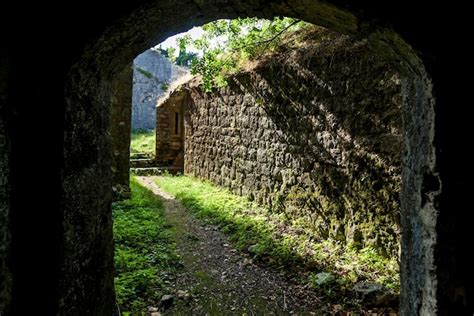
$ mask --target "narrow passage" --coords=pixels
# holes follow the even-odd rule
[[[320,315],[328,313],[325,304],[321,302],[314,292],[300,285],[290,283],[276,272],[261,267],[255,264],[250,257],[235,250],[226,237],[218,229],[199,220],[189,213],[182,204],[155,184],[156,177],[137,177],[138,181],[149,189],[163,201],[165,208],[165,216],[174,229],[178,255],[182,258],[183,268],[172,286],[175,290],[173,304],[164,314],[170,315],[273,315],[277,314]]]

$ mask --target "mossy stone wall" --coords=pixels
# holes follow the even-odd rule
[[[372,246],[385,256],[397,256],[399,252],[399,227],[402,141],[401,124],[401,80],[398,74],[369,48],[366,41],[360,41],[323,29],[319,29],[308,35],[306,44],[297,48],[286,47],[260,62],[255,69],[233,76],[228,87],[206,93],[197,88],[189,88],[192,98],[186,103],[185,172],[229,188],[236,193],[247,196],[277,212],[284,213],[288,221],[296,221],[315,230],[322,240],[329,238],[358,247]]]

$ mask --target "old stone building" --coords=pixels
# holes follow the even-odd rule
[[[156,102],[166,91],[172,82],[189,73],[188,69],[176,65],[172,63],[165,57],[155,50],[149,49],[136,57],[133,62],[133,81],[132,104],[132,129],[152,130],[155,129],[155,108]]]
[[[178,89],[173,91],[172,91],[170,95],[158,101],[156,108],[156,151],[155,158],[158,164],[162,166],[168,166],[173,167],[182,172],[184,168],[184,104],[187,102],[188,94],[185,89]]]

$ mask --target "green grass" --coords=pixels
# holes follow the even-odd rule
[[[178,260],[172,240],[171,242],[172,232],[164,219],[162,203],[150,191],[143,187],[132,177],[131,181],[132,199],[119,202],[113,204],[113,222],[115,247],[115,286],[117,302],[122,312],[130,312],[134,315],[145,314],[147,306],[160,300],[161,296],[167,292],[166,281],[174,272]]]
[[[150,131],[138,130],[133,130],[131,134],[131,153],[144,153],[154,155],[155,151],[155,130]]]
[[[218,226],[224,232],[228,234],[233,242],[239,249],[250,252],[257,258],[289,273],[294,269],[299,270],[298,275],[304,276],[301,281],[310,284],[313,288],[321,290],[324,294],[337,295],[349,290],[359,281],[372,281],[380,283],[396,291],[399,289],[398,266],[395,260],[388,260],[378,255],[374,249],[368,248],[356,250],[331,240],[320,240],[315,232],[284,219],[282,215],[274,213],[251,202],[245,198],[231,194],[226,190],[190,177],[162,176],[156,182],[165,190],[171,193],[198,217]]]

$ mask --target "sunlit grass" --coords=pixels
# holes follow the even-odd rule
[[[155,130],[148,131],[140,130],[133,130],[131,134],[131,153],[143,153],[151,155],[155,154]]]
[[[399,290],[398,266],[395,260],[383,258],[372,248],[367,248],[360,250],[353,249],[333,240],[321,240],[313,230],[299,226],[295,226],[285,221],[281,214],[274,213],[262,207],[258,206],[244,197],[237,196],[224,189],[191,177],[162,176],[157,181],[158,185],[172,194],[197,216],[217,226],[226,233],[240,250],[248,251],[259,259],[284,270],[288,271],[297,267],[308,275],[305,281],[315,288],[319,287],[316,277],[319,273],[324,272],[330,273],[335,279],[331,284],[335,293],[351,289],[357,281],[373,281],[384,285],[395,291]]]
[[[130,312],[134,315],[140,315],[146,311],[147,304],[156,303],[166,291],[165,281],[168,275],[175,270],[177,258],[171,236],[172,232],[166,222],[163,213],[163,205],[151,192],[142,186],[133,177],[131,181],[132,199],[119,202],[113,204],[113,220],[115,251],[115,287],[117,302],[122,312]]]

